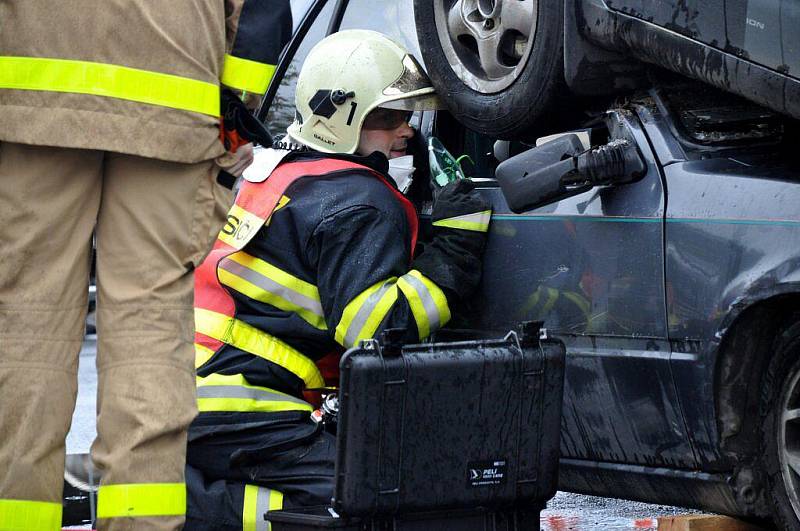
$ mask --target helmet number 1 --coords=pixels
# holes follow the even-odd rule
[[[357,102],[351,101],[351,108],[347,122],[347,124],[349,127],[352,123],[357,106]]]

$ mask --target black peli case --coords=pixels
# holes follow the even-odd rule
[[[433,525],[437,529],[538,529],[538,510],[556,493],[565,348],[559,340],[540,339],[539,323],[527,323],[520,332],[511,332],[504,338],[394,346],[391,333],[379,341],[367,341],[346,353],[341,360],[341,381],[335,492],[332,503],[335,513],[325,508],[272,512],[268,515],[276,531],[302,529],[378,529],[385,525],[401,530],[425,529]]]
[[[404,346],[400,352],[371,341],[349,351],[341,361],[340,415],[334,508],[341,514],[356,515],[390,514],[448,508],[501,507],[550,499],[556,491],[564,357],[564,347],[560,341],[541,341],[510,334],[504,339]]]

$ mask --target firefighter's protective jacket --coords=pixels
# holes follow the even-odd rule
[[[174,0],[166,2],[83,0],[36,1],[28,0],[3,0],[0,9],[0,141],[39,145],[105,150],[177,162],[197,162],[220,156],[224,150],[219,138],[220,82],[234,89],[264,94],[281,50],[291,36],[292,24],[289,0]]]
[[[387,160],[378,154],[368,157],[336,156],[302,153],[289,155],[264,183],[245,183],[210,255],[196,272],[196,340],[198,375],[198,406],[201,412],[247,412],[310,411],[312,406],[302,400],[302,391],[326,385],[315,363],[331,352],[355,345],[361,339],[375,337],[385,328],[407,328],[410,342],[427,336],[451,318],[446,293],[410,265],[417,232],[417,214],[386,174]],[[248,243],[236,245],[241,237]]]

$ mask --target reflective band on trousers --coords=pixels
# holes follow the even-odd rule
[[[358,340],[372,338],[376,331],[398,298],[397,277],[392,277],[386,280],[381,281],[368,288],[348,303],[343,312],[342,317],[335,331],[335,340],[340,344],[348,348],[354,346]]]
[[[0,531],[56,531],[61,529],[62,515],[62,503],[9,499],[0,499]]]
[[[449,321],[451,316],[446,297],[440,288],[418,271],[412,270],[398,279],[398,286],[408,301],[413,315],[417,324],[420,340],[428,337],[430,333],[445,325]]]
[[[433,226],[437,226],[481,232],[487,232],[492,213],[491,209],[481,212],[444,219],[433,222]]]
[[[275,71],[275,65],[258,62],[226,54],[225,56],[222,76],[221,80],[223,84],[229,87],[241,90],[260,94],[264,94],[267,89]]]
[[[251,385],[242,374],[228,375],[212,374],[206,377],[197,377],[197,400],[199,412],[223,411],[246,412],[307,411],[311,412],[314,408],[308,403],[300,399],[287,394],[263,387]]]
[[[281,366],[302,379],[308,389],[320,388],[324,386],[324,380],[315,364],[309,359],[287,344],[261,330],[241,321],[223,314],[200,308],[195,308],[195,323],[196,331],[200,333]]]
[[[101,485],[98,492],[97,518],[161,516],[173,516],[184,515],[186,511],[186,487],[184,483],[135,483],[131,484]]]
[[[252,485],[245,485],[243,509],[242,515],[243,531],[269,531],[271,527],[270,523],[264,519],[265,513],[272,510],[279,510],[283,508],[283,494],[277,491]]]
[[[290,274],[262,260],[243,252],[237,252],[220,261],[218,267],[218,281],[252,299],[272,305],[282,310],[295,313],[317,329],[327,330],[319,294],[317,287]]]
[[[0,88],[11,89],[77,93],[116,98],[200,113],[216,117],[220,116],[220,92],[217,84],[173,75],[110,64],[62,59],[0,56]]]

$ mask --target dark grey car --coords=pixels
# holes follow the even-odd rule
[[[793,153],[797,123],[782,123],[767,112],[719,103],[725,95],[708,94],[712,100],[684,98],[678,107],[657,90],[616,107],[590,132],[600,143],[626,138],[637,147],[647,169],[637,182],[600,186],[519,214],[511,211],[501,190],[489,179],[482,190],[495,206],[480,297],[475,301],[471,327],[501,329],[521,320],[540,319],[567,344],[567,367],[561,453],[560,486],[562,490],[695,507],[729,514],[772,518],[787,528],[798,528],[800,464],[800,167]],[[454,134],[450,127],[449,146],[468,153],[482,165],[473,175],[492,178],[491,144],[464,130]]]

